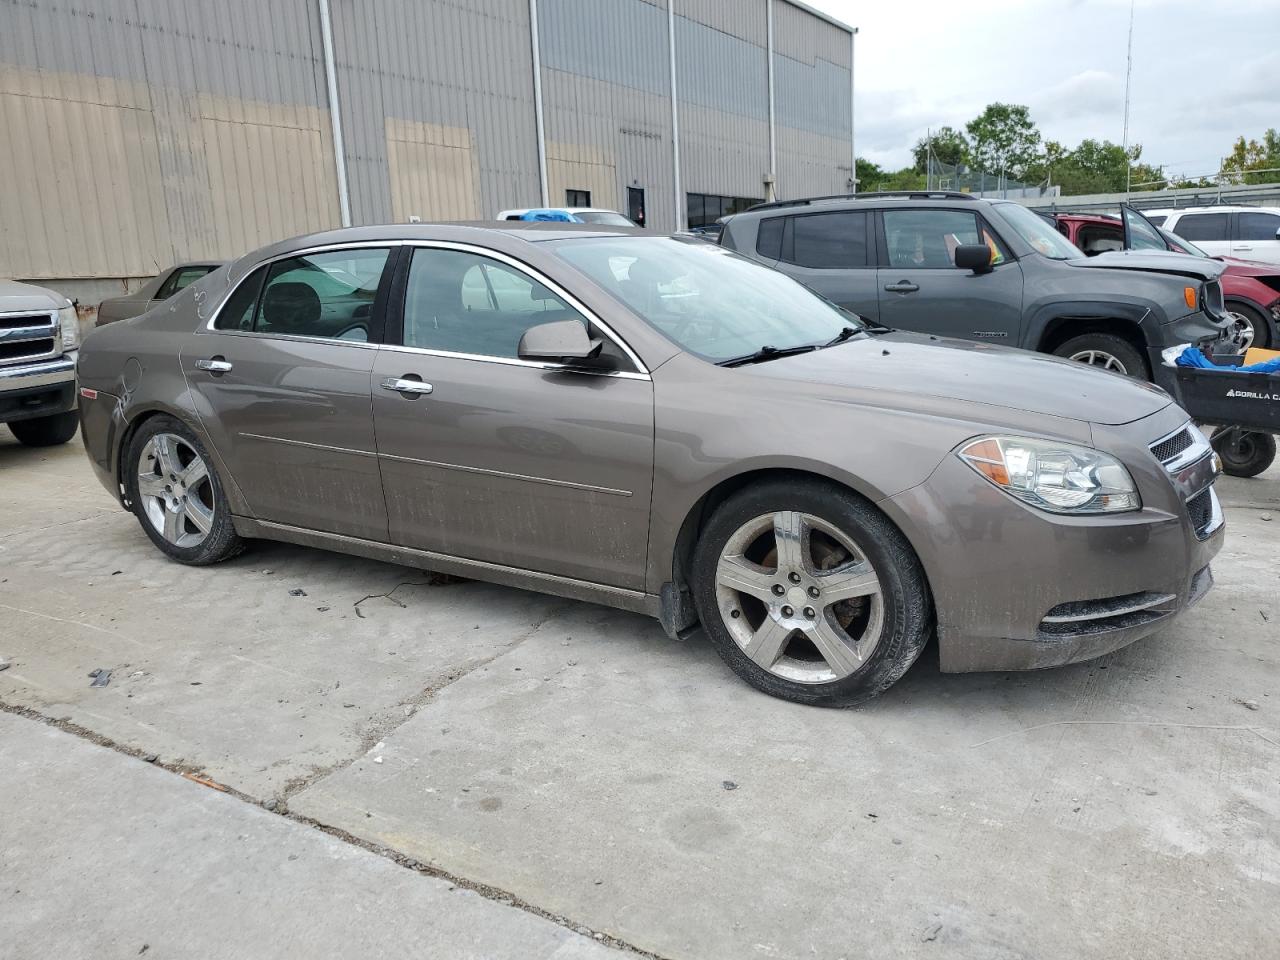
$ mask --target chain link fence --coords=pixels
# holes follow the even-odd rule
[[[1058,195],[1059,188],[1026,183],[1005,176],[972,169],[965,165],[947,164],[930,155],[926,171],[927,189],[963,192],[986,198],[1017,199],[1031,199]]]

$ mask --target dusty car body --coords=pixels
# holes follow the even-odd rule
[[[216,269],[220,264],[216,262],[204,261],[177,264],[163,271],[145,283],[137,290],[124,296],[105,299],[99,304],[96,321],[98,326],[137,316],[159,305],[195,281]]]
[[[95,331],[81,350],[80,377],[96,398],[81,405],[86,451],[101,480],[166,554],[194,564],[223,558],[254,537],[301,543],[589,600],[653,615],[673,637],[700,623],[725,660],[747,681],[771,694],[822,705],[849,705],[883,690],[907,669],[936,627],[944,670],[1027,669],[1093,657],[1149,634],[1204,595],[1223,532],[1213,453],[1182,411],[1159,388],[1056,358],[909,332],[876,332],[781,274],[705,242],[579,224],[375,226],[314,235],[260,250],[210,275],[148,315]],[[300,288],[303,267],[351,277],[358,286],[333,311]]]
[[[79,339],[79,325],[75,307],[65,296],[44,287],[0,279],[0,423],[6,423],[21,443],[32,446],[48,446],[68,442],[77,430],[75,362]]]

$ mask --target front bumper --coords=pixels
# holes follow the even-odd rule
[[[76,376],[75,371],[76,355],[72,353],[52,359],[0,368],[0,423],[39,418],[67,412],[76,409]]]
[[[950,454],[926,482],[880,504],[910,537],[927,572],[935,603],[941,667],[944,672],[1039,669],[1090,659],[1120,648],[1160,629],[1203,597],[1213,583],[1209,563],[1222,545],[1225,527],[1211,483],[1216,473],[1211,454],[1171,476],[1146,447],[1165,431],[1155,424],[1139,443],[1103,442],[1100,433],[1133,434],[1128,428],[1095,428],[1095,444],[1118,455],[1129,465],[1144,501],[1140,512],[1077,518],[1048,514],[1014,500]],[[1188,498],[1207,489],[1209,519],[1197,530]],[[1171,405],[1175,427],[1186,415]]]

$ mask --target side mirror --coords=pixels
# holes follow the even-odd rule
[[[967,244],[958,246],[955,250],[955,264],[957,268],[972,271],[976,274],[986,273],[991,271],[992,250],[985,244]]]
[[[575,320],[564,320],[539,324],[527,329],[521,338],[518,347],[518,357],[525,360],[546,361],[585,360],[595,357],[602,349],[602,340],[590,338],[583,324]]]

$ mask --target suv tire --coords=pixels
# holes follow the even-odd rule
[[[207,565],[231,558],[243,550],[244,543],[235,532],[228,502],[210,455],[199,438],[184,424],[171,416],[161,415],[145,421],[132,436],[125,451],[121,469],[129,502],[145,533],[160,550],[173,559],[189,565]]]
[[[75,434],[79,425],[79,415],[75,410],[43,417],[18,421],[8,424],[9,428],[21,444],[33,447],[43,447],[59,445],[68,442]]]
[[[844,488],[818,481],[775,480],[746,488],[719,505],[702,531],[695,549],[692,582],[696,607],[712,646],[740,677],[764,693],[796,702],[827,707],[851,707],[873,698],[897,681],[918,658],[933,630],[933,608],[927,582],[915,553],[900,531],[867,500]]]
[[[1151,380],[1151,373],[1147,361],[1130,342],[1117,335],[1102,333],[1089,333],[1074,337],[1061,344],[1053,350],[1054,355],[1086,363],[1143,380]]]

